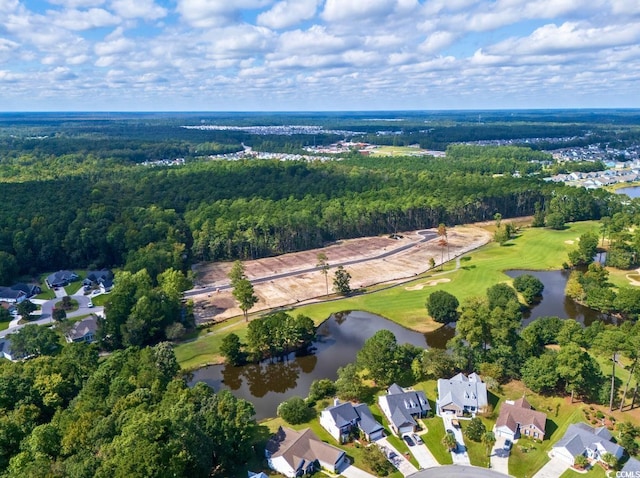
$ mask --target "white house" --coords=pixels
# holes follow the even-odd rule
[[[344,403],[340,403],[336,400],[334,405],[323,410],[320,415],[320,423],[331,435],[335,439],[340,443],[344,443],[348,441],[353,430],[357,429],[361,431],[370,442],[384,437],[384,428],[380,423],[376,421],[366,404],[362,404],[354,405],[349,402]]]
[[[270,468],[287,477],[294,478],[306,474],[312,474],[320,468],[325,469],[333,473],[338,473],[341,468],[349,463],[344,451],[321,441],[310,429],[303,430],[299,432],[288,428],[280,427],[278,431],[267,443],[265,450],[265,454]]]
[[[573,467],[576,456],[583,455],[590,459],[598,461],[602,461],[602,456],[606,453],[610,453],[619,459],[623,456],[624,449],[611,441],[612,436],[606,427],[594,428],[584,423],[577,423],[569,426],[563,438],[556,443],[553,447],[553,454]]]
[[[486,386],[477,374],[471,373],[468,377],[460,373],[449,379],[439,379],[437,383],[438,392],[437,411],[438,415],[454,413],[457,417],[469,412],[473,417],[478,413],[484,411],[488,405],[487,391]]]

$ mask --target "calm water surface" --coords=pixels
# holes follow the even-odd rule
[[[382,317],[362,311],[335,313],[319,327],[318,340],[314,343],[315,353],[299,357],[292,354],[284,361],[270,361],[238,367],[223,365],[205,367],[194,372],[191,384],[202,380],[217,390],[229,389],[238,397],[254,402],[257,420],[275,416],[277,406],[283,401],[295,395],[306,398],[312,380],[324,378],[335,380],[337,376],[337,369],[355,361],[357,353],[367,339],[380,329],[387,329],[394,333],[399,344],[408,343],[421,347],[444,348],[455,333],[455,323],[445,326],[432,333],[424,334],[412,331]],[[526,273],[534,275],[544,283],[543,298],[524,314],[523,325],[526,325],[536,318],[546,316],[556,316],[562,318],[572,318],[587,326],[597,320],[606,320],[605,316],[587,307],[577,304],[565,297],[564,292],[569,275],[569,271],[539,271],[513,270],[506,273],[513,278]]]
[[[625,194],[629,196],[631,198],[639,198],[640,196],[640,186],[631,186],[633,187],[629,187],[618,189],[614,192],[617,194]]]
[[[204,381],[216,390],[229,389],[238,397],[252,401],[256,409],[256,418],[260,419],[274,416],[279,403],[295,395],[306,397],[312,380],[323,378],[336,379],[338,368],[355,361],[357,353],[362,347],[365,341],[382,328],[392,331],[400,344],[407,343],[422,347],[443,347],[455,332],[454,327],[444,327],[431,334],[424,334],[412,331],[382,317],[362,311],[334,314],[321,325],[318,331],[319,339],[314,343],[316,350],[314,354],[300,357],[291,354],[288,360],[275,362],[270,361],[238,367],[223,365],[205,367],[194,372],[192,382]]]

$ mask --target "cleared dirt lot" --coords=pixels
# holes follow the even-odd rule
[[[422,236],[415,232],[401,233],[402,238],[394,239],[384,236],[363,238],[341,241],[324,248],[282,255],[277,257],[254,260],[244,262],[246,273],[250,281],[288,272],[301,271],[296,275],[255,284],[254,289],[260,300],[251,312],[321,299],[326,295],[325,277],[320,271],[302,272],[316,265],[318,253],[325,252],[330,265],[361,259],[366,261],[344,267],[352,275],[351,288],[365,288],[375,284],[386,283],[407,279],[428,270],[430,257],[438,264],[443,260],[451,259],[488,242],[492,235],[486,230],[477,226],[459,226],[448,230],[448,247],[439,246],[439,238],[420,243]],[[241,314],[229,290],[220,290],[193,296],[197,322],[218,321]],[[194,267],[197,287],[207,286],[222,287],[228,284],[227,275],[232,266],[230,262],[200,264]],[[412,246],[407,249],[383,258],[376,257],[406,245]],[[328,276],[329,290],[331,294],[333,273],[331,269]]]

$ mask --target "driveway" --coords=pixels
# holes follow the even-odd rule
[[[416,443],[416,445],[408,448],[420,465],[420,469],[424,469],[439,466],[439,464],[425,444]]]
[[[568,464],[559,458],[551,456],[551,460],[540,469],[533,477],[536,478],[556,478],[560,476],[569,468]]]
[[[397,456],[394,460],[390,460],[394,465],[400,471],[402,475],[406,477],[419,471],[405,458],[403,454],[396,449],[389,443],[387,437],[379,439],[375,442],[382,450],[385,455],[388,456],[389,452],[393,451]]]
[[[458,446],[457,450],[451,452],[453,463],[457,465],[470,465],[470,460],[466,448],[463,435],[461,429],[453,426],[451,422],[455,417],[447,415],[443,415],[442,417],[444,424],[445,430],[453,430]]]
[[[504,444],[507,438],[503,437],[496,436],[496,442],[492,451],[490,458],[491,468],[503,474],[508,475],[508,462],[510,450],[504,450]]]
[[[344,476],[346,478],[376,478],[375,476],[361,469],[349,464],[344,468],[339,470],[340,472],[340,476]]]

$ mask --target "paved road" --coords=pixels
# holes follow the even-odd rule
[[[339,263],[332,263],[330,267],[346,266],[388,257],[399,253],[420,244],[431,240],[437,237],[437,233],[429,230],[416,231],[422,238],[415,242],[410,243],[372,257],[356,259]],[[321,269],[315,266],[310,268],[272,275],[251,279],[252,284],[257,284],[277,279],[285,278],[307,273],[318,271]],[[186,297],[208,293],[232,288],[229,283],[217,286],[203,287],[198,289],[194,289],[184,292]]]
[[[54,304],[61,300],[66,294],[65,289],[61,287],[55,291],[56,295],[56,299],[46,300],[41,300],[35,299],[32,301],[42,307],[32,315],[39,318],[29,321],[28,324],[17,324],[17,321],[11,321],[9,328],[0,332],[0,338],[4,337],[9,334],[16,332],[26,325],[33,324],[42,325],[46,325],[53,322],[52,315],[52,311]],[[76,311],[67,314],[68,318],[78,317],[91,314],[91,313],[103,316],[104,312],[104,307],[88,307],[88,303],[93,296],[84,296],[82,288],[71,297],[78,301],[79,307]]]
[[[471,466],[449,465],[451,466],[442,466],[420,471],[407,478],[507,478],[504,474],[489,469]]]

